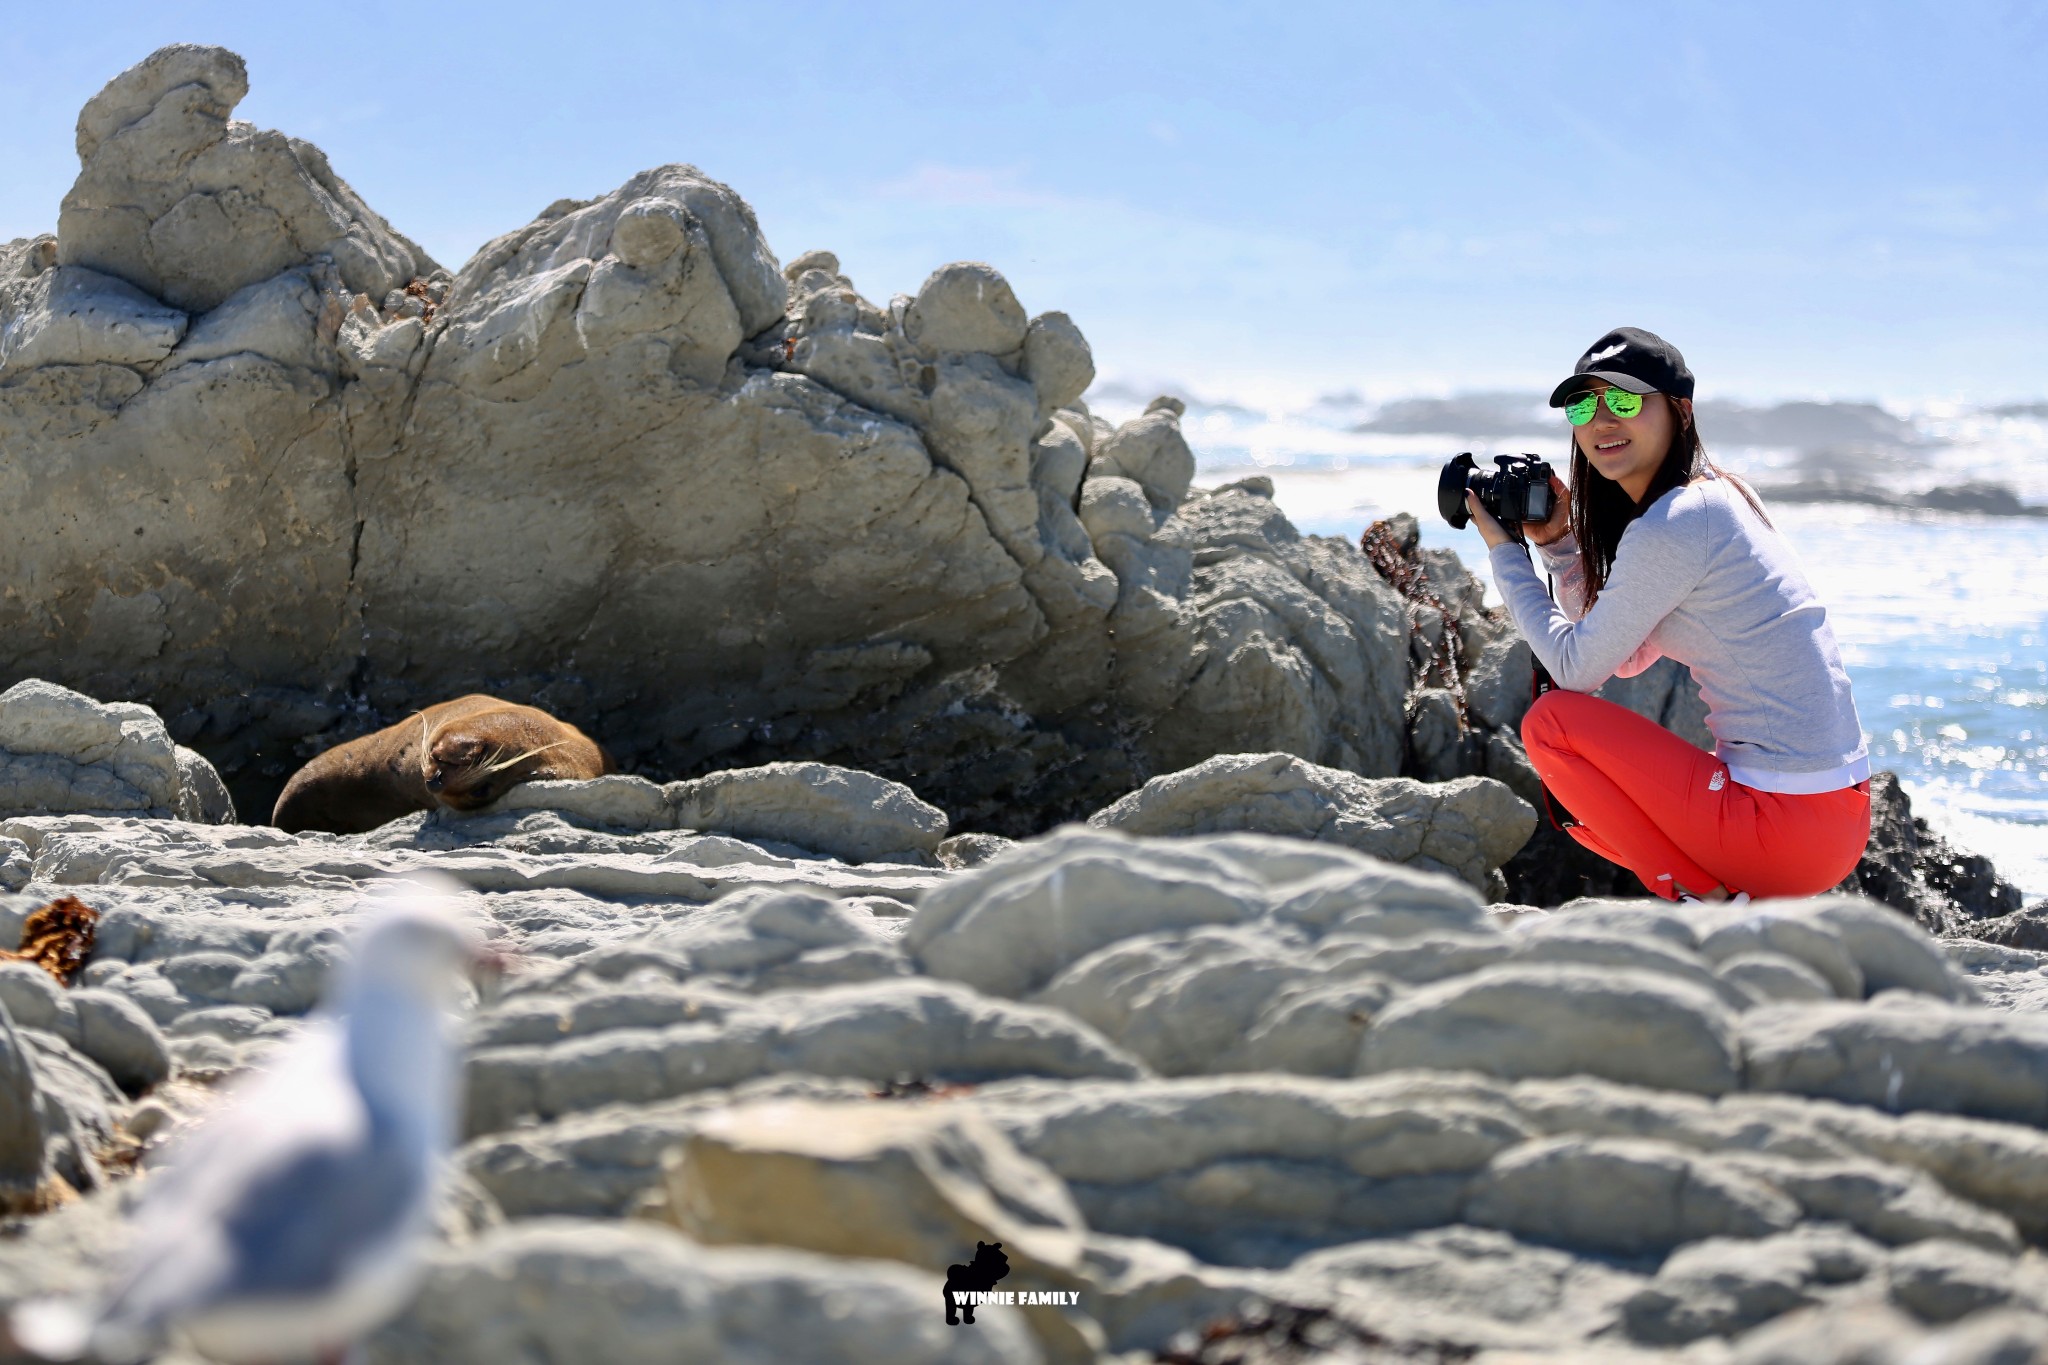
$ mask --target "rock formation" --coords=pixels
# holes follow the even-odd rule
[[[176,811],[268,810],[285,777],[313,753],[478,688],[550,709],[605,743],[630,771],[667,782],[786,762],[820,761],[904,783],[960,831],[1019,837],[1090,815],[1154,779],[1226,754],[1277,753],[1366,778],[1493,779],[1539,810],[1535,836],[1501,868],[1509,898],[1534,905],[1641,888],[1551,828],[1515,728],[1527,703],[1527,649],[1452,553],[1418,548],[1413,517],[1390,519],[1382,556],[1295,531],[1258,478],[1203,491],[1171,397],[1115,428],[1081,401],[1094,369],[1086,339],[1064,313],[1030,314],[991,266],[956,262],[885,306],[863,298],[828,251],[779,264],[744,199],[687,165],[654,168],[594,201],[560,201],[450,274],[360,200],[312,145],[231,118],[249,83],[241,58],[220,48],[171,46],[117,76],[79,115],[80,174],[51,235],[0,245],[0,509],[15,532],[0,547],[0,623],[13,643],[5,676],[147,703],[162,719],[186,779],[99,802],[80,794],[99,776],[50,774],[10,752],[0,779],[50,790],[12,809]],[[1704,743],[1696,689],[1670,662],[1603,692]]]
[[[0,821],[30,866],[24,893],[0,899],[0,939],[59,887],[101,911],[99,944],[76,989],[22,963],[0,970],[0,1135],[12,1188],[84,1191],[0,1246],[0,1302],[89,1289],[117,1230],[118,1178],[99,1156],[184,1121],[211,1093],[187,1083],[254,1063],[314,1005],[370,878],[427,864],[467,884],[476,921],[524,966],[484,994],[468,1040],[468,1138],[427,1287],[367,1348],[371,1361],[486,1360],[521,1351],[594,1361],[710,1356],[1090,1361],[1121,1351],[1231,1361],[1231,1342],[1374,1346],[1387,1359],[1465,1359],[1489,1349],[1540,1359],[1894,1360],[1829,1352],[1870,1332],[1959,1361],[2047,1338],[2048,955],[1971,941],[1943,945],[1894,909],[1854,894],[1722,908],[1586,899],[1542,915],[1489,905],[1461,878],[1388,862],[1335,843],[1239,832],[1155,839],[1078,826],[1005,848],[970,870],[836,859],[660,824],[613,779],[522,787],[524,805],[468,818],[424,814],[354,837],[69,813]],[[946,1329],[937,1288],[978,1242],[1001,1243],[1020,1304],[980,1309],[975,1328]]]
[[[232,824],[236,811],[218,774],[199,754],[173,743],[158,713],[146,706],[129,702],[105,703],[39,679],[27,679],[0,693],[0,813],[15,815],[85,812]]]
[[[1283,754],[1225,755],[1152,781],[1091,817],[1090,825],[1142,835],[1187,835],[1239,830],[1290,836],[1351,847],[1389,861],[1454,874],[1483,891],[1505,900],[1508,886],[1494,881],[1495,870],[1525,844],[1536,823],[1533,810],[1501,782],[1475,776],[1425,784],[1408,778],[1369,779]]]
[[[740,196],[686,165],[654,168],[595,201],[560,201],[450,274],[366,206],[311,145],[231,118],[249,83],[241,58],[218,47],[164,48],[110,82],[79,116],[80,174],[51,235],[0,247],[0,508],[17,531],[0,550],[0,574],[23,586],[0,602],[13,674],[151,703],[178,739],[212,754],[248,809],[266,809],[285,775],[311,753],[444,698],[479,689],[549,708],[600,738],[632,769],[672,778],[778,760],[824,759],[906,780],[964,824],[1017,835],[1088,813],[1153,776],[1224,752],[1275,749],[1370,775],[1400,770],[1403,624],[1392,594],[1347,546],[1298,536],[1264,497],[1197,495],[1174,401],[1114,430],[1080,406],[1094,370],[1086,340],[1064,313],[1029,314],[992,267],[958,262],[884,306],[865,300],[824,251],[780,265]]]

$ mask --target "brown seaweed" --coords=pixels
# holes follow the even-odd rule
[[[45,970],[62,986],[69,986],[92,954],[96,940],[96,925],[101,913],[68,894],[35,910],[24,922],[19,951],[0,950],[0,959],[29,962]]]
[[[1461,730],[1471,728],[1462,665],[1462,628],[1456,612],[1441,599],[1431,586],[1426,568],[1419,559],[1414,541],[1404,542],[1386,518],[1372,523],[1362,535],[1360,548],[1382,578],[1406,599],[1438,611],[1444,627],[1417,681],[1425,685],[1432,671],[1440,672],[1452,696]],[[1413,715],[1414,697],[1412,689],[1407,703],[1411,720]]]

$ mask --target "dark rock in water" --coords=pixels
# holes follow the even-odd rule
[[[1825,470],[1796,482],[1767,486],[1759,490],[1770,500],[1787,503],[1853,503],[1909,510],[1927,510],[1997,516],[2048,517],[2048,508],[2023,505],[2014,491],[2005,485],[1987,481],[1968,481],[1958,485],[1940,486],[1917,493],[1896,493],[1836,470]]]
[[[1917,505],[1933,510],[1979,513],[1989,515],[2038,517],[2048,516],[2048,509],[2023,506],[2013,491],[2004,485],[1983,481],[1971,481],[1960,485],[1930,489],[1913,500]]]
[[[1910,422],[1874,404],[1797,401],[1756,408],[1736,403],[1707,400],[1697,404],[1698,423],[1705,438],[1713,446],[1756,446],[1805,448],[1847,445],[1884,448],[1914,447],[1927,443]]]
[[[1761,486],[1758,491],[1769,501],[1784,503],[1856,503],[1879,506],[1896,507],[1901,505],[1898,495],[1850,476],[1824,474],[1795,482]]]
[[[1958,851],[1929,829],[1926,820],[1913,816],[1908,798],[1895,774],[1886,770],[1872,775],[1872,835],[1862,861],[1840,889],[1857,890],[1907,914],[1931,932],[1979,937],[1979,922],[2006,916],[2020,909],[2022,897],[2018,889],[2001,879],[1987,857]]]
[[[1473,438],[1505,438],[1530,435],[1553,429],[1557,416],[1545,408],[1543,395],[1535,392],[1481,392],[1456,395],[1448,398],[1409,398],[1385,403],[1373,417],[1349,428],[1363,434],[1442,434]]]
[[[2048,897],[2022,910],[1996,918],[1976,921],[1968,925],[1966,931],[1968,937],[2008,947],[2048,952]]]

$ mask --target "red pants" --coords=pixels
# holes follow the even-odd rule
[[[1581,823],[1567,830],[1581,845],[1636,874],[1653,894],[1675,900],[1680,889],[1700,894],[1721,886],[1758,898],[1813,895],[1836,886],[1854,870],[1868,842],[1870,826],[1869,782],[1821,794],[1787,794],[1756,789],[1734,781],[1717,758],[1625,707],[1585,694],[1556,688],[1537,698],[1520,725],[1525,747],[1537,774]]]

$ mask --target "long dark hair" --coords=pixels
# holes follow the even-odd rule
[[[1670,407],[1675,429],[1669,450],[1638,503],[1619,483],[1595,471],[1572,433],[1570,524],[1580,550],[1585,580],[1585,610],[1590,610],[1606,582],[1625,528],[1666,492],[1684,485],[1708,470],[1728,478],[1767,526],[1775,527],[1748,485],[1708,458],[1693,418],[1672,398],[1658,394]]]

